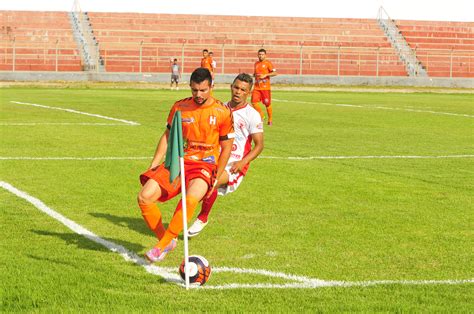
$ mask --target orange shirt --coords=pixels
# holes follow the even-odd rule
[[[207,56],[209,57],[203,58],[202,57],[201,63],[201,67],[208,69],[211,73],[212,75],[213,71],[212,62],[213,61],[211,57]]]
[[[219,101],[212,98],[208,99],[209,103],[198,106],[191,97],[176,102],[171,109],[168,117],[167,124],[168,129],[170,128],[175,111],[180,110],[182,117],[183,136],[184,142],[185,159],[195,161],[201,161],[213,164],[217,164],[220,153],[220,148],[219,141],[234,138],[234,131],[232,114],[228,107],[224,105]]]
[[[254,68],[255,80],[255,84],[254,89],[257,90],[269,90],[271,89],[270,84],[270,77],[265,77],[264,79],[260,79],[256,76],[259,74],[268,74],[274,71],[275,70],[271,62],[267,60],[263,60],[265,61],[259,61],[255,62]]]

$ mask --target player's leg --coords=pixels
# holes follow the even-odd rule
[[[198,177],[191,180],[188,184],[186,194],[187,218],[188,222],[192,217],[197,206],[199,202],[204,196],[207,192],[209,187],[208,183],[203,179]],[[169,246],[173,239],[176,238],[183,229],[183,223],[182,202],[180,201],[177,208],[163,237],[155,247],[163,251]]]
[[[261,100],[261,94],[259,90],[253,90],[251,99],[252,105],[257,111],[260,115],[262,119],[262,122],[265,118],[265,117],[264,113],[260,107],[259,103]]]
[[[147,252],[145,256],[150,262],[154,262],[163,260],[167,254],[177,246],[177,238],[179,234],[183,229],[183,224],[182,201],[179,201],[178,205],[167,229],[157,245]],[[189,181],[186,192],[187,220],[189,221],[193,215],[196,207],[207,191],[209,186],[205,180],[201,178],[194,178]]]
[[[262,103],[265,105],[268,117],[268,125],[272,125],[272,121],[273,113],[271,102],[271,91],[269,90],[265,91],[261,91],[264,92],[263,95]]]
[[[140,207],[142,215],[148,227],[154,232],[158,239],[162,238],[165,232],[165,229],[162,222],[162,216],[160,210],[155,202],[160,198],[162,193],[161,188],[158,183],[154,180],[148,180],[143,186],[139,193],[137,198],[139,207]]]
[[[219,188],[227,185],[229,178],[228,168],[223,173],[216,184],[216,188],[213,191],[209,197],[203,199],[200,213],[198,215],[195,221],[189,229],[188,234],[189,237],[193,237],[198,235],[204,228],[208,223],[208,217],[213,206],[217,198],[218,194],[218,190]]]

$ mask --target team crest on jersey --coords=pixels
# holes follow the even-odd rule
[[[232,146],[232,151],[236,151],[237,150],[237,146],[238,145],[234,144]]]

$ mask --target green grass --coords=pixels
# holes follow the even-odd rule
[[[473,278],[474,261],[473,158],[405,159],[324,159],[302,160],[260,158],[253,163],[245,181],[236,193],[218,200],[209,225],[200,236],[190,241],[190,253],[204,255],[213,266],[260,269],[326,280],[357,281],[382,280],[457,280]],[[4,189],[0,189],[1,211],[0,218],[0,291],[2,312],[176,312],[180,311],[275,312],[353,311],[372,312],[403,311],[474,312],[474,285],[383,285],[367,287],[300,289],[185,290],[148,273],[140,266],[124,261],[122,257],[79,235]],[[0,179],[41,200],[48,206],[103,238],[121,245],[141,255],[155,242],[142,219],[135,199],[140,187],[137,176],[149,165],[172,102],[190,95],[188,91],[88,88],[51,89],[50,88],[0,88],[0,157],[146,157],[151,159],[122,160],[0,160]],[[474,115],[473,94],[306,92],[273,91],[274,102],[274,127],[265,129],[265,149],[262,155],[267,157],[370,156],[410,155],[418,156],[473,155],[473,117],[404,111],[405,109]],[[117,123],[110,121],[66,112],[13,104],[11,100],[71,109],[139,122],[141,126],[57,125],[10,125],[14,123]],[[234,283],[285,283],[280,279],[269,279],[263,276],[214,273],[207,286]],[[161,265],[177,268],[182,259],[181,242],[176,250]],[[177,200],[161,206],[166,222],[171,216]],[[219,89],[217,97],[226,101],[229,92]],[[343,107],[330,104],[349,104],[363,107]],[[376,107],[397,108],[389,110]]]

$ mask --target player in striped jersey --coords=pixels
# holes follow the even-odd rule
[[[249,163],[257,157],[262,151],[264,147],[263,127],[263,123],[259,113],[246,101],[252,88],[253,80],[249,74],[242,73],[235,78],[231,86],[232,98],[227,104],[232,111],[234,123],[235,137],[230,158],[223,174],[217,182],[217,190],[214,190],[208,197],[203,200],[201,211],[196,220],[190,228],[188,232],[188,237],[193,237],[199,234],[207,224],[210,211],[218,195],[224,195],[234,192],[241,183],[249,167]],[[252,142],[254,143],[253,149]]]

